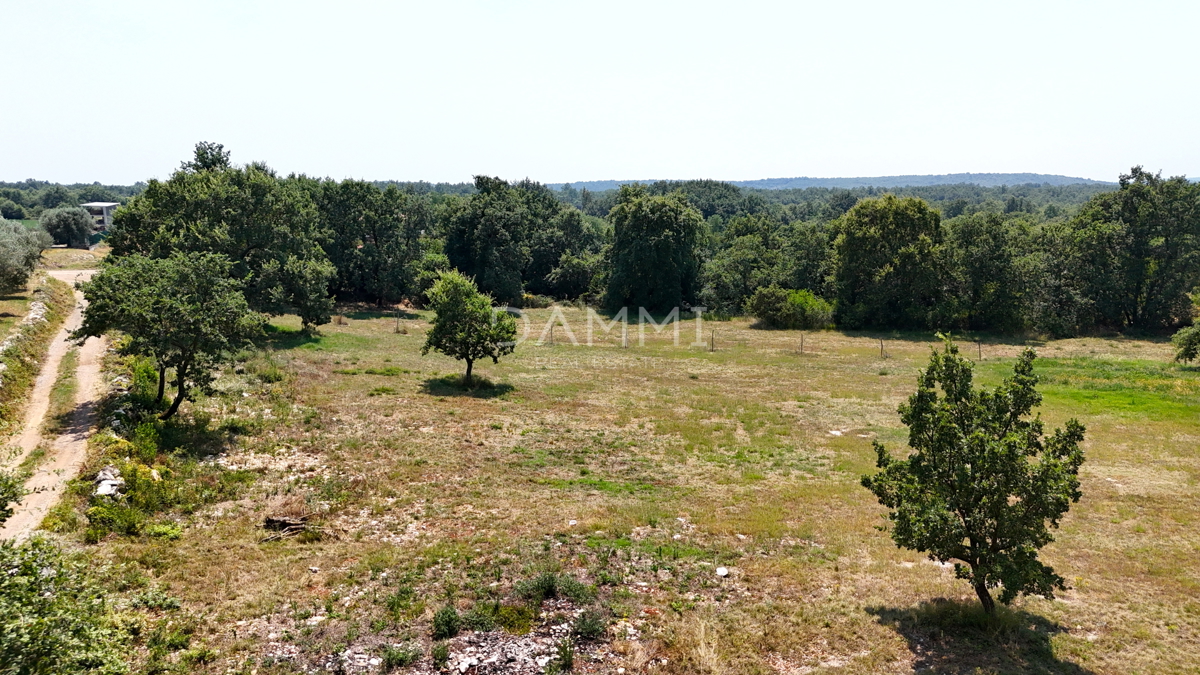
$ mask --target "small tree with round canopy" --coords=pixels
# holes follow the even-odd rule
[[[971,362],[959,355],[957,347],[946,337],[944,351],[931,354],[929,366],[920,374],[917,391],[900,408],[901,419],[909,429],[910,456],[897,461],[876,441],[879,473],[861,480],[890,510],[891,534],[897,546],[922,551],[938,562],[955,561],[956,576],[971,583],[988,615],[996,611],[991,589],[1001,586],[1000,601],[1007,604],[1019,594],[1036,594],[1052,599],[1055,590],[1065,589],[1064,579],[1038,560],[1038,550],[1053,540],[1050,530],[1080,497],[1078,470],[1083,461],[1084,427],[1074,419],[1045,439],[1040,418],[1026,419],[1041,401],[1033,371],[1034,351],[1026,350],[1018,359],[1012,375],[992,391],[973,389]]]
[[[470,386],[474,361],[489,357],[497,364],[500,357],[511,354],[515,349],[516,320],[505,311],[493,309],[491,297],[479,291],[474,281],[455,270],[442,272],[427,294],[435,316],[422,351],[423,356],[432,349],[467,363],[463,382],[464,386]]]

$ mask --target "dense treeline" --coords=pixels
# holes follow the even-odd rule
[[[440,271],[456,268],[499,302],[526,306],[553,298],[664,311],[701,305],[725,315],[753,312],[767,325],[810,325],[828,320],[849,329],[963,329],[1067,335],[1096,330],[1157,329],[1191,323],[1200,270],[1200,187],[1179,178],[1167,179],[1135,167],[1115,189],[1095,185],[984,187],[954,185],[882,190],[750,190],[715,181],[662,182],[595,194],[565,186],[557,192],[529,179],[515,182],[479,175],[473,184],[379,183],[279,176],[261,163],[235,167],[221,146],[201,143],[195,157],[166,181],[152,181],[118,213],[111,238],[115,257],[136,253],[161,259],[177,252],[209,252],[227,256],[252,308],[267,313],[298,312],[308,326],[327,322],[334,298],[382,305],[407,300],[420,304]]]
[[[44,210],[74,207],[87,202],[108,202],[125,203],[144,189],[144,183],[127,186],[92,184],[63,185],[30,179],[22,182],[0,182],[0,218],[15,220],[38,218]]]

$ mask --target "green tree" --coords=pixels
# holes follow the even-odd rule
[[[772,283],[779,264],[779,250],[767,246],[761,236],[752,234],[738,237],[727,247],[719,251],[703,265],[701,277],[701,298],[704,305],[713,310],[730,314],[740,312],[747,299],[758,288]]]
[[[76,199],[69,190],[62,186],[57,184],[48,187],[42,192],[39,199],[39,203],[46,209],[54,209],[73,206],[78,203]]]
[[[988,213],[980,213],[948,220],[946,246],[947,276],[951,277],[949,297],[942,298],[946,306],[938,313],[944,317],[953,317],[956,323],[972,329],[1014,332],[1023,328],[1026,322],[1025,305],[1026,289],[1032,278],[1023,259],[1029,234],[1019,221]]]
[[[12,220],[22,220],[26,218],[26,213],[25,209],[22,205],[18,204],[10,199],[0,199],[0,218]]]
[[[1172,337],[1171,341],[1176,350],[1174,361],[1188,363],[1200,357],[1200,326],[1193,325],[1184,328],[1175,333]]]
[[[32,229],[26,228],[21,222],[0,220],[0,295],[23,290],[26,286],[30,277],[40,261],[42,251],[52,245],[52,238],[41,228]]]
[[[489,357],[497,364],[500,357],[511,354],[515,349],[516,329],[515,319],[505,311],[493,309],[491,298],[480,292],[473,281],[457,271],[443,272],[427,294],[435,316],[422,351],[423,356],[432,349],[467,363],[463,380],[464,386],[470,386],[474,361]]]
[[[830,240],[829,228],[826,223],[795,221],[781,227],[778,233],[781,244],[779,267],[774,277],[783,287],[798,289],[807,289],[818,295],[826,296],[829,279],[834,267],[834,258]]]
[[[1190,294],[1200,283],[1200,187],[1183,177],[1163,179],[1161,174],[1151,174],[1139,166],[1121,176],[1119,190],[1094,196],[1071,222],[1072,245],[1068,267],[1094,305],[1096,322],[1114,328],[1132,327],[1149,328],[1170,326],[1190,319],[1192,308]]]
[[[176,395],[161,419],[171,418],[194,389],[208,389],[216,366],[231,361],[236,352],[262,332],[263,317],[248,307],[241,281],[231,278],[232,263],[223,255],[210,253],[175,253],[166,258],[151,258],[136,254],[118,258],[81,287],[88,304],[81,327],[72,334],[75,339],[102,335],[111,330],[120,330],[129,336],[127,352],[153,357],[159,366],[159,387],[156,405],[163,403],[167,371],[173,372]]]
[[[609,213],[614,238],[610,252],[610,273],[606,303],[613,308],[624,306],[644,307],[650,310],[665,311],[695,299],[698,289],[699,257],[699,239],[703,224],[701,213],[691,206],[681,192],[653,196],[641,185],[623,185],[620,190],[617,203]]]
[[[936,312],[943,288],[942,233],[939,213],[918,198],[900,198],[890,194],[878,198],[860,200],[840,221],[834,246],[837,258],[835,280],[837,296],[836,312],[838,323],[849,328],[883,327],[890,328],[922,328],[938,324]]]
[[[43,212],[40,217],[40,225],[53,239],[55,243],[63,244],[71,248],[89,249],[89,240],[94,231],[94,219],[86,210],[79,208],[55,208]]]
[[[340,182],[326,181],[318,187],[317,201],[323,229],[331,235],[323,247],[338,273],[332,287],[338,295],[372,301],[379,305],[396,301],[415,292],[419,261],[425,252],[422,239],[424,232],[433,229],[432,214],[427,200],[390,186],[383,190],[368,182],[347,180]]]
[[[269,314],[296,312],[306,327],[329,322],[333,302],[327,288],[337,272],[322,248],[327,236],[320,226],[317,210],[310,193],[301,180],[279,179],[271,169],[258,163],[236,168],[220,145],[200,143],[192,162],[187,162],[166,181],[151,180],[144,191],[116,213],[108,241],[116,258],[136,254],[163,259],[178,253],[221,253],[231,261],[230,278],[245,279],[245,296],[252,309]]]
[[[530,229],[529,224],[532,217],[522,195],[505,181],[487,176],[477,176],[474,183],[479,193],[451,204],[446,213],[446,234],[445,253],[453,266],[466,275],[477,280],[480,288],[501,301],[514,305],[519,304],[524,291],[523,272],[531,259],[527,239]]]
[[[1034,352],[1027,349],[1016,362],[1013,375],[992,391],[973,389],[971,362],[960,356],[956,346],[946,337],[943,352],[933,351],[928,367],[919,375],[917,392],[898,411],[908,429],[911,452],[904,460],[895,460],[879,442],[875,443],[879,472],[861,480],[890,511],[891,535],[897,546],[918,550],[941,562],[955,561],[956,577],[970,582],[988,614],[995,612],[991,589],[1002,586],[1000,601],[1007,604],[1019,594],[1038,594],[1052,599],[1055,589],[1065,589],[1064,579],[1038,560],[1038,550],[1053,540],[1050,530],[1080,497],[1078,471],[1083,460],[1084,427],[1073,419],[1046,439],[1040,418],[1027,419],[1041,400],[1033,370]]]

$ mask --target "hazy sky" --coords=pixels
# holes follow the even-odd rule
[[[237,162],[262,160],[284,173],[399,180],[464,181],[479,173],[552,182],[599,179],[692,178],[738,179],[972,172],[1041,172],[1111,180],[1135,163],[1169,174],[1200,175],[1200,103],[1195,46],[1200,4],[1196,2],[702,2],[304,2],[213,1],[84,2],[0,0],[3,101],[0,105],[0,180],[124,183],[169,175],[201,139],[223,143]]]

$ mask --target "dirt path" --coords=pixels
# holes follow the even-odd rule
[[[68,428],[52,442],[46,457],[25,486],[32,492],[16,507],[14,514],[0,530],[0,539],[23,539],[35,530],[49,509],[57,503],[64,484],[76,475],[86,456],[88,436],[95,421],[95,407],[102,392],[100,367],[106,344],[102,339],[90,338],[80,347],[75,406]],[[19,454],[9,465],[17,466],[42,441],[41,428],[48,409],[50,392],[58,377],[60,362],[71,346],[68,334],[80,325],[84,303],[82,295],[76,292],[77,305],[51,344],[44,364],[31,392],[22,430],[17,443]],[[53,270],[48,273],[56,279],[69,283],[90,278],[94,270]]]

